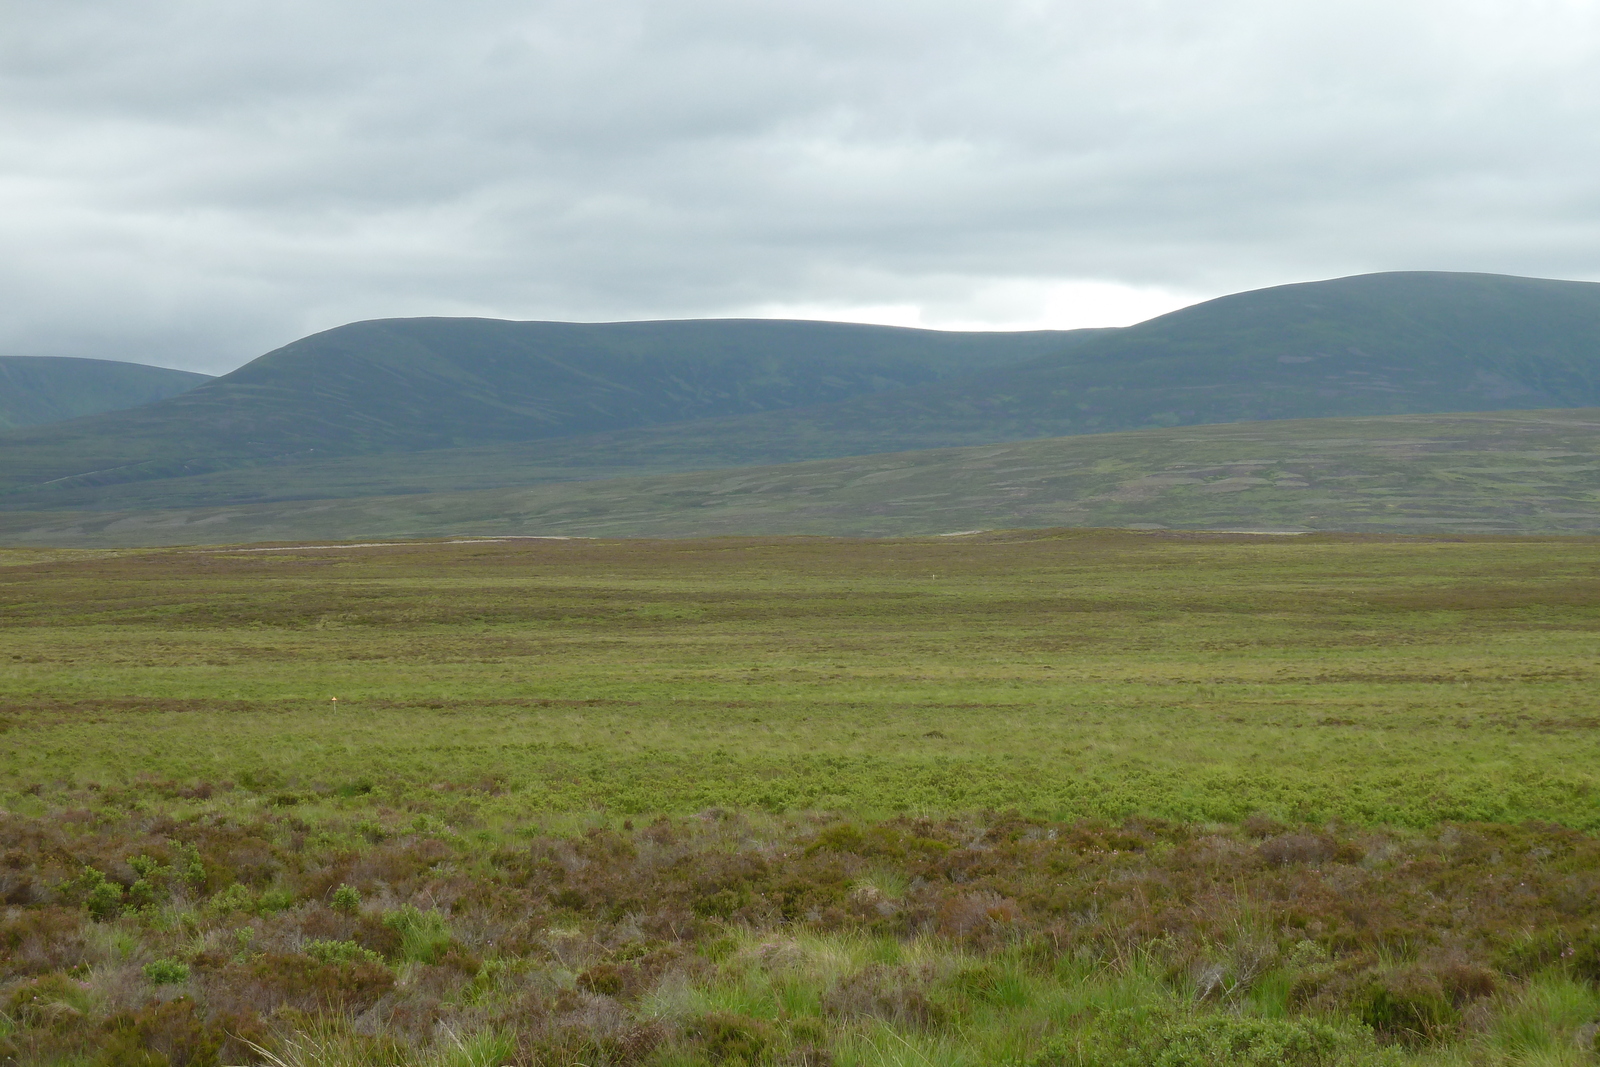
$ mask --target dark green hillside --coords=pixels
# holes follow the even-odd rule
[[[1600,403],[1600,284],[1478,274],[1402,272],[1284,286],[1223,297],[1101,336],[1071,352],[985,373],[982,379],[854,400],[829,413],[843,425],[937,426],[945,443],[1183,425],[1342,416],[1594,406]]]
[[[133,412],[0,436],[6,460],[1,487],[11,489],[32,484],[101,485],[327,455],[409,451],[570,435],[831,402],[858,394],[924,383],[1068,348],[1096,331],[964,334],[852,324],[758,320],[723,320],[590,324],[427,318],[360,322],[298,340],[183,396]]]
[[[130,510],[457,491],[797,461],[1171,426],[1325,417],[1600,406],[1600,285],[1475,274],[1389,273],[1279,287],[1225,297],[1121,330],[1018,334],[959,334],[813,322],[717,321],[594,325],[429,319],[359,323],[297,342],[183,397],[137,411],[0,436],[0,508]]]
[[[211,379],[209,375],[118,361],[60,357],[0,356],[0,430],[39,425],[138,406],[181,394]]]

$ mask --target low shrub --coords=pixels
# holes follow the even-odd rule
[[[337,911],[353,914],[360,910],[361,896],[358,890],[351,886],[342,883],[331,898],[330,907]]]
[[[1194,1018],[1172,1017],[1132,1010],[1108,1013],[1086,1029],[1056,1038],[1030,1061],[1029,1067],[1326,1067],[1360,1058],[1360,1041],[1320,1022],[1304,1020],[1256,1019],[1220,1014]]]
[[[115,918],[121,914],[125,891],[121,885],[108,879],[102,871],[92,867],[86,867],[76,883],[87,912],[97,921],[104,921]]]
[[[1437,977],[1432,974],[1414,969],[1385,975],[1370,986],[1360,1005],[1360,1019],[1383,1038],[1410,1045],[1414,1045],[1436,1040],[1447,1035],[1458,1021],[1459,1014]]]
[[[146,979],[156,985],[182,984],[190,979],[190,968],[188,964],[172,959],[158,959],[143,966],[142,971]]]
[[[223,1026],[208,1024],[198,1005],[189,997],[179,997],[172,1000],[151,1002],[136,1011],[121,1013],[108,1019],[103,1028],[94,1067],[218,1067],[220,1053],[228,1037]]]
[[[320,963],[328,964],[359,963],[383,964],[383,956],[352,941],[328,940],[313,939],[306,942],[302,947],[302,951],[308,956]]]
[[[707,1013],[690,1021],[685,1028],[686,1036],[715,1064],[753,1064],[762,1060],[775,1041],[775,1031],[770,1023],[744,1015],[725,1013]]]

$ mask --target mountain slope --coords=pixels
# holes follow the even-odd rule
[[[1459,273],[1397,272],[1283,286],[1222,297],[1096,338],[1067,354],[987,372],[977,381],[927,386],[890,396],[864,397],[837,407],[837,417],[855,426],[873,422],[937,424],[951,440],[999,431],[1015,437],[1256,420],[1600,405],[1600,284]]]
[[[1305,529],[1426,533],[1600,533],[1600,409],[1261,422],[1125,432],[739,469],[550,484],[532,488],[131,512],[0,512],[0,544],[96,547],[440,536],[703,536],[721,534],[907,535],[1024,527],[1097,526],[1288,530]]]
[[[295,457],[406,451],[550,437],[821,403],[872,391],[924,383],[1069,347],[1096,331],[961,334],[853,324],[743,320],[584,324],[436,318],[384,320],[351,324],[294,342],[184,395],[134,411],[0,436],[7,467],[0,474],[0,490],[73,478],[90,485],[176,476]]]
[[[117,361],[62,357],[0,356],[0,430],[39,425],[139,406],[183,393],[211,379],[209,375]]]
[[[953,334],[837,324],[739,321],[587,325],[434,319],[355,324],[298,342],[184,397],[134,412],[0,437],[0,507],[128,509],[443,491],[750,465],[1131,429],[1269,419],[1600,405],[1600,284],[1469,274],[1402,272],[1283,286],[1220,298],[1124,329],[1050,334]]]

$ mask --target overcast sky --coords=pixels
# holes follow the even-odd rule
[[[1122,324],[1228,291],[1374,270],[1439,268],[1600,280],[1600,0],[657,0],[0,0],[0,353],[101,356],[221,372],[306,333],[360,318],[437,313],[584,320],[740,315],[820,317],[972,329]]]

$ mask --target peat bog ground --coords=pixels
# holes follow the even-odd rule
[[[1600,1018],[1600,712],[1593,699],[1600,610],[1600,541],[1587,538],[1286,537],[1070,530],[911,539],[483,540],[364,546],[0,552],[0,1061],[94,1064],[1082,1064],[1589,1063]]]

